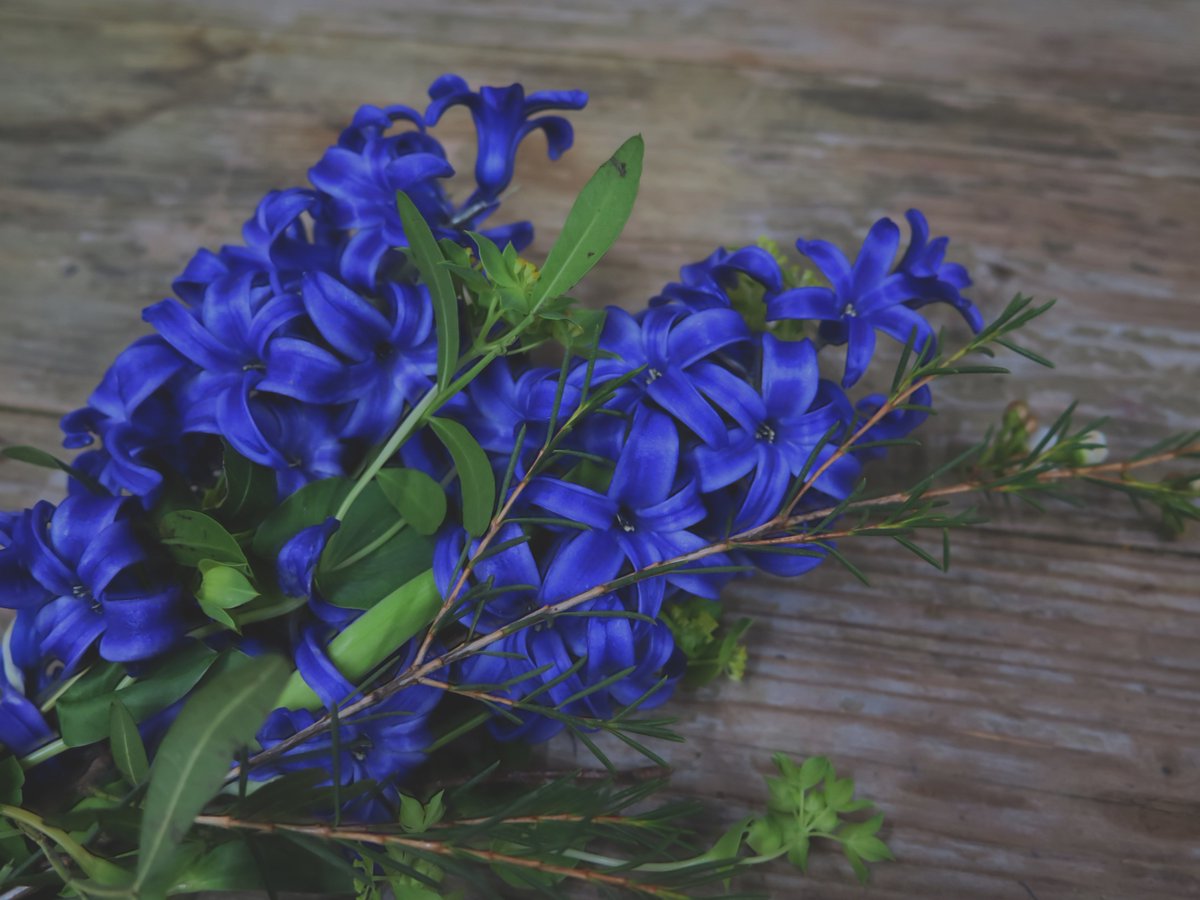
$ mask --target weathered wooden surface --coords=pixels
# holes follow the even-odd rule
[[[589,89],[593,104],[577,117],[578,147],[554,167],[527,146],[509,213],[543,222],[542,250],[586,175],[633,129],[644,132],[649,150],[643,192],[625,238],[586,288],[590,299],[634,303],[716,244],[767,234],[854,240],[876,216],[920,205],[977,278],[974,297],[993,313],[1017,289],[1063,300],[1031,344],[1059,361],[1054,374],[1016,366],[1024,381],[987,379],[947,386],[920,465],[938,460],[1018,395],[1048,413],[1077,396],[1085,413],[1113,413],[1115,443],[1124,447],[1200,421],[1200,5],[1184,2],[775,2],[490,4],[367,0],[244,3],[233,0],[5,0],[0,18],[0,440],[56,445],[56,416],[81,403],[112,354],[143,330],[137,311],[161,296],[194,247],[230,241],[264,189],[295,184],[360,102],[420,102],[429,79],[449,69],[478,81]],[[868,545],[858,555],[877,583],[869,590],[830,567],[794,584],[764,580],[734,586],[729,604],[758,619],[748,680],[675,702],[690,743],[674,752],[682,790],[719,797],[730,820],[756,804],[771,750],[831,754],[887,812],[898,862],[879,869],[870,897],[1200,897],[1200,548],[1195,538],[1162,545],[1125,506],[1103,500],[1095,510],[1034,518],[1009,514],[959,541],[954,572],[941,578],[895,547]],[[777,868],[761,882],[773,896],[866,897],[832,854],[818,854],[807,880]],[[52,476],[7,462],[0,466],[0,501],[9,509],[61,489]],[[452,152],[464,150],[465,122],[448,121]]]

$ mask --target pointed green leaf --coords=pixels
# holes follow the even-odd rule
[[[177,863],[179,848],[194,819],[217,791],[237,752],[251,741],[268,713],[273,709],[291,668],[280,656],[263,655],[229,666],[189,699],[163,739],[153,763],[144,809],[134,891],[146,897],[164,894]]]
[[[219,512],[223,520],[232,523],[244,523],[247,527],[258,522],[275,507],[277,498],[277,485],[275,471],[254,463],[239,454],[226,442],[223,454],[223,465],[225,484],[225,493],[220,505]]]
[[[62,736],[67,746],[76,747],[103,740],[110,734],[110,706],[114,696],[118,698],[137,722],[177,701],[196,685],[217,659],[217,654],[199,641],[183,645],[133,683],[117,690],[116,686],[124,676],[120,666],[104,671],[105,678],[94,681],[80,680],[59,699],[56,707]]]
[[[243,573],[239,569],[211,560],[202,560],[198,567],[202,575],[202,582],[196,598],[201,602],[221,609],[232,609],[242,606],[257,597],[259,593]]]
[[[178,510],[162,517],[159,527],[162,542],[168,549],[175,561],[185,566],[198,567],[202,561],[208,560],[248,570],[248,565],[245,555],[237,541],[221,524],[206,514],[192,510]]]
[[[113,697],[110,709],[110,746],[114,762],[121,773],[131,785],[136,786],[144,781],[149,769],[149,762],[145,748],[132,715],[119,698]]]
[[[0,449],[0,455],[10,459],[43,468],[62,471],[94,491],[106,494],[93,478],[73,467],[47,452],[35,447],[24,445],[14,445]]]
[[[494,508],[496,488],[494,474],[486,453],[463,425],[452,420],[432,417],[428,423],[452,456],[461,483],[463,499],[463,525],[472,535],[479,536],[486,531]]]
[[[535,304],[545,298],[557,297],[565,293],[581,280],[610,248],[620,234],[631,212],[637,195],[642,167],[644,144],[640,134],[629,139],[598,169],[579,194],[541,271],[541,276],[534,289],[532,299]]]
[[[444,257],[425,219],[406,194],[397,191],[396,201],[404,232],[409,245],[407,250],[420,272],[422,281],[428,289],[433,307],[437,340],[437,384],[440,389],[449,384],[458,365],[459,339],[458,305],[450,275],[443,265]]]
[[[418,469],[400,468],[385,468],[379,472],[376,479],[387,500],[415,530],[424,535],[431,535],[439,528],[446,515],[447,504],[445,494],[440,485],[424,472]]]

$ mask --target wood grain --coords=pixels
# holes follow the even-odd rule
[[[586,175],[633,130],[647,137],[646,185],[624,239],[583,289],[589,301],[639,305],[684,262],[761,233],[854,241],[875,217],[919,205],[976,277],[975,298],[993,314],[1017,289],[1062,302],[1030,343],[1059,363],[1053,374],[1017,364],[1020,380],[966,379],[943,389],[924,450],[897,462],[897,473],[918,472],[963,444],[1018,395],[1049,416],[1075,397],[1086,414],[1113,414],[1109,434],[1120,449],[1200,422],[1200,5],[1186,2],[936,2],[733,0],[536,4],[363,0],[243,3],[227,0],[9,0],[0,7],[0,400],[0,439],[55,447],[57,416],[82,403],[110,357],[143,329],[138,310],[161,297],[195,247],[230,242],[265,189],[296,184],[360,102],[420,102],[429,79],[449,69],[479,81],[588,89],[593,103],[577,117],[577,148],[552,167],[534,145],[523,149],[510,215],[535,219],[543,252]],[[717,799],[727,820],[758,804],[771,750],[831,754],[887,812],[898,862],[880,868],[870,897],[1200,897],[1200,658],[1200,546],[1194,537],[1166,545],[1126,506],[1098,497],[1093,508],[1036,519],[999,510],[995,523],[960,539],[953,572],[941,578],[893,546],[866,544],[856,555],[877,585],[868,590],[830,566],[796,584],[763,579],[734,585],[729,606],[757,619],[749,677],[675,702],[689,744],[675,752],[681,790]],[[833,854],[818,854],[808,878],[776,868],[758,884],[775,897],[865,897]],[[0,461],[0,505],[10,509],[62,490],[53,474]],[[444,129],[451,154],[466,166],[467,123],[454,116]]]

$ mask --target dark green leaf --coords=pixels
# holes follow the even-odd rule
[[[264,891],[269,886],[277,891],[328,896],[349,896],[353,894],[353,879],[349,861],[341,866],[324,856],[298,852],[293,844],[281,840],[255,838],[256,853],[252,853],[244,840],[236,839],[207,849],[184,868],[171,887],[171,894],[207,892],[239,892]]]
[[[286,498],[263,522],[256,532],[252,544],[253,551],[258,556],[274,561],[283,545],[304,528],[319,524],[334,515],[339,505],[350,489],[351,481],[345,478],[331,478],[310,483]]]
[[[137,786],[145,780],[149,767],[148,757],[134,718],[118,696],[111,700],[110,717],[110,746],[114,762],[118,769],[131,785]]]
[[[218,790],[236,752],[251,741],[268,712],[273,709],[291,668],[280,656],[264,655],[233,665],[213,679],[189,699],[163,739],[153,763],[144,809],[135,891],[152,895],[166,891],[178,858],[179,848],[195,817]]]
[[[111,702],[115,696],[138,722],[174,703],[195,686],[217,659],[216,653],[197,641],[177,650],[161,664],[148,671],[142,678],[119,690],[114,690],[116,682],[108,681],[112,686],[100,691],[103,682],[78,682],[59,699],[57,706],[60,729],[64,741],[69,747],[81,746],[105,739],[109,735]],[[114,667],[107,678],[123,677],[119,667]]]
[[[449,384],[458,365],[459,345],[458,305],[450,275],[443,266],[444,259],[437,242],[424,218],[406,194],[397,191],[397,206],[408,245],[408,252],[420,272],[422,281],[427,286],[433,307],[437,340],[437,386],[442,389]]]
[[[259,521],[276,506],[277,494],[277,484],[275,472],[264,466],[257,465],[239,454],[226,441],[223,454],[223,465],[225,484],[225,494],[219,509],[221,517],[228,522],[249,526]]]
[[[543,267],[531,299],[535,304],[546,298],[554,298],[566,293],[583,278],[616,241],[630,215],[637,195],[642,167],[644,144],[640,135],[636,135],[625,142],[608,161],[601,166],[580,192]]]
[[[22,799],[22,790],[24,782],[24,772],[17,758],[11,754],[0,759],[0,803],[19,807]]]
[[[334,605],[359,609],[369,609],[393,590],[429,568],[432,560],[433,544],[430,538],[421,535],[410,529],[405,529],[392,537],[370,553],[357,559],[353,564],[336,570],[318,570],[317,580],[322,596]]]
[[[418,469],[402,468],[385,468],[375,477],[384,495],[391,504],[418,533],[430,536],[439,528],[445,517],[447,505],[445,494],[440,485],[424,472]]]
[[[221,524],[206,514],[192,510],[179,510],[167,514],[160,520],[159,527],[162,542],[168,549],[175,561],[185,566],[198,567],[202,561],[208,560],[248,570],[248,565],[245,555],[237,541]]]
[[[474,536],[482,535],[487,528],[494,508],[496,487],[494,473],[485,452],[464,426],[455,421],[433,417],[429,421],[430,426],[452,456],[462,488],[463,502],[463,525]]]
[[[15,445],[0,449],[0,455],[10,459],[43,468],[62,471],[97,493],[105,493],[93,478],[47,452],[35,447],[24,445]]]

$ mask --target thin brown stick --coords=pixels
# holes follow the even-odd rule
[[[193,822],[198,825],[226,830],[244,830],[264,834],[292,833],[305,835],[325,841],[342,841],[385,846],[393,846],[450,857],[467,857],[491,864],[499,864],[528,869],[560,877],[596,884],[607,885],[658,897],[678,898],[683,896],[669,889],[640,882],[634,879],[591,869],[553,865],[534,859],[482,849],[451,846],[443,842],[406,837],[395,834],[337,827],[321,824],[297,824],[250,821],[222,815],[199,815]]]
[[[607,582],[535,611],[500,629],[464,642],[433,659],[413,666],[386,683],[374,689],[341,711],[340,718],[346,718],[379,703],[408,686],[430,676],[439,669],[483,650],[507,636],[611,592],[614,583]],[[740,547],[805,544],[833,540],[858,534],[862,530],[780,535],[776,532],[824,519],[836,511],[836,506],[796,516],[781,515],[766,523],[705,547],[642,568],[636,573],[647,578]],[[1034,476],[1038,482],[1051,482],[1111,473],[1123,474],[1199,452],[1200,444],[1188,446],[1142,458],[1089,466],[1054,469]],[[327,729],[333,717],[325,716],[278,744],[252,757],[249,762],[252,766],[270,761]],[[986,490],[989,479],[975,479],[925,492],[924,497],[935,498]],[[847,512],[888,505],[908,499],[906,491],[847,505],[843,511]],[[805,481],[809,485],[832,463],[832,459]],[[869,422],[876,421],[889,410],[886,402]],[[893,408],[909,395],[903,392],[892,399]],[[853,434],[850,440],[856,440],[865,433],[866,425]],[[233,768],[226,779],[231,780],[238,778],[238,768]],[[839,450],[849,448],[849,439]],[[922,386],[919,380],[912,389]]]

